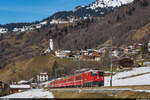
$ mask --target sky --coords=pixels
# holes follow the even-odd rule
[[[96,0],[0,0],[0,24],[4,24],[20,22],[28,22],[39,21],[55,13],[56,12],[61,11],[65,11],[73,10],[76,6],[83,5],[87,5],[91,3]]]

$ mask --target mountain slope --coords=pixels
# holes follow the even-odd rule
[[[115,9],[121,6],[126,5],[132,3],[133,3],[134,0],[96,0],[96,1],[91,4],[90,4],[87,6],[80,6],[76,7],[73,11],[68,11],[58,12],[48,18],[51,20],[52,19],[62,19],[69,20],[71,18],[82,18],[89,17],[104,16],[111,12]]]
[[[149,31],[148,30],[148,34],[143,35],[137,42],[137,40],[134,36],[135,33],[136,35],[137,30],[149,23],[150,23],[150,7],[149,5],[150,1],[146,0],[137,0],[139,1],[135,1],[134,4],[126,5],[119,8],[115,10],[111,13],[104,17],[99,17],[91,19],[86,20],[84,23],[78,23],[78,26],[72,29],[68,29],[68,31],[66,35],[61,35],[56,37],[55,39],[58,40],[59,37],[59,41],[56,42],[60,45],[57,46],[60,48],[66,49],[68,48],[75,49],[79,49],[92,48],[104,43],[106,41],[110,39],[111,33],[114,37],[113,43],[119,45],[125,43],[142,42],[143,39],[146,38],[148,39],[149,35]]]
[[[113,45],[117,45],[128,44],[135,42],[142,42],[144,38],[145,39],[149,40],[150,36],[149,28],[150,18],[150,1],[148,0],[135,0],[134,3],[120,7],[112,12],[103,17],[95,17],[89,18],[85,20],[81,20],[72,24],[61,24],[50,26],[46,26],[40,29],[28,32],[26,32],[18,34],[8,34],[4,36],[0,37],[0,68],[2,68],[8,65],[18,61],[18,59],[28,59],[32,58],[36,56],[40,56],[41,52],[47,48],[49,42],[49,38],[52,38],[54,41],[54,48],[57,49],[72,49],[74,50],[90,48],[95,48],[102,44],[107,42],[108,41],[109,41],[111,35],[115,36],[114,37],[113,41]]]
[[[96,0],[96,1],[91,4],[90,4],[86,6],[79,6],[75,8],[75,9],[71,11],[67,11],[57,12],[51,16],[42,20],[43,21],[38,21],[30,23],[12,23],[4,25],[0,25],[0,29],[2,26],[2,28],[6,28],[10,31],[11,31],[15,28],[21,28],[25,26],[28,26],[36,24],[40,24],[40,22],[42,22],[46,21],[50,22],[55,19],[67,20],[68,21],[73,20],[77,20],[84,19],[88,17],[94,17],[98,16],[101,17],[106,15],[111,12],[115,9],[121,6],[129,4],[133,2],[135,0]]]

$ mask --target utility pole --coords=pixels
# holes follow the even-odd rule
[[[80,53],[78,53],[78,61],[77,59],[78,63],[78,69],[77,74],[80,74]],[[80,92],[80,88],[79,86],[79,90]]]
[[[79,66],[79,74],[80,72],[80,55],[78,56],[79,58],[78,57]]]
[[[113,73],[112,64],[112,37],[111,35],[110,47],[111,45],[110,49],[111,47],[110,56],[110,70],[111,74],[110,79],[110,86],[112,86],[112,77]]]
[[[57,69],[55,69],[55,78],[57,78]]]

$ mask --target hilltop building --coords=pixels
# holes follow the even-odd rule
[[[7,33],[8,31],[8,29],[4,28],[0,28],[0,33]]]
[[[50,43],[49,44],[50,50],[54,51],[52,50],[54,50],[53,43],[53,39],[50,39]]]
[[[41,74],[37,75],[37,82],[43,82],[48,81],[48,73],[44,72],[45,73],[39,73]]]
[[[53,45],[54,47],[53,43],[53,39],[49,39],[49,46],[44,52],[44,54],[49,53],[54,50],[54,49]]]

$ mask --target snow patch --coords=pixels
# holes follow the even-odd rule
[[[27,89],[32,87],[29,85],[10,85],[10,88],[23,88],[23,89],[27,88]]]
[[[128,4],[133,2],[135,0],[97,0],[97,1],[92,4],[91,4],[89,8],[94,9],[98,8],[99,7],[103,8],[110,7],[120,7],[120,6]]]
[[[130,71],[120,72],[114,75],[113,78],[113,82],[112,80],[113,86],[120,86],[135,85],[150,85],[150,74],[146,74],[138,76],[132,77],[129,76],[131,76],[145,73],[150,72],[150,67],[143,67],[139,68],[134,68],[134,69]],[[105,77],[105,85],[103,86],[110,86],[110,77]],[[120,79],[124,77],[130,77],[131,78],[122,79]]]
[[[146,92],[150,93],[150,90],[134,90],[132,91],[142,92]]]
[[[53,94],[50,92],[43,89],[33,89],[23,92],[17,93],[2,97],[0,98],[54,98]]]

